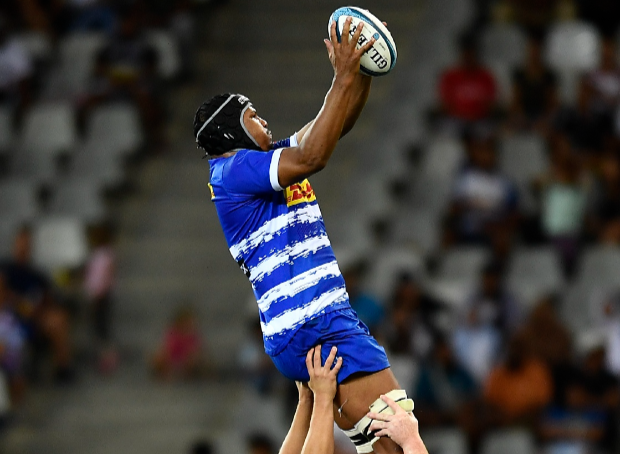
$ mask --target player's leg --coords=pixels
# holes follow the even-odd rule
[[[356,374],[348,378],[340,384],[334,402],[334,418],[339,427],[344,430],[350,430],[368,413],[369,407],[381,395],[400,388],[390,368],[370,374]],[[387,454],[402,453],[402,449],[389,438],[380,438],[373,446],[374,452],[378,454]]]

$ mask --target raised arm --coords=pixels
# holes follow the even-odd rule
[[[306,363],[310,377],[309,387],[314,392],[314,403],[310,425],[307,437],[303,447],[302,454],[334,454],[334,429],[333,400],[335,396],[337,387],[337,375],[342,365],[342,358],[336,359],[337,348],[333,346],[323,366],[321,364],[321,346],[319,345],[310,351],[307,356]]]
[[[303,446],[309,430],[313,407],[313,401],[314,397],[307,384],[296,382],[299,392],[299,400],[292,424],[280,450],[279,454],[301,454]]]
[[[284,149],[281,154],[278,167],[278,178],[280,187],[286,187],[299,181],[323,169],[327,163],[343,131],[350,103],[354,101],[353,96],[360,67],[360,58],[374,43],[374,38],[359,49],[355,49],[364,24],[361,24],[350,39],[349,34],[351,21],[349,17],[344,25],[340,44],[336,37],[336,22],[333,23],[330,32],[330,60],[334,69],[334,78],[321,110],[301,140],[298,147]]]

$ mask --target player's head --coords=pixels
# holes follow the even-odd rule
[[[218,95],[203,103],[197,111],[194,118],[194,135],[198,146],[206,151],[207,155],[218,156],[235,149],[250,149],[266,151],[271,147],[271,133],[267,128],[267,122],[258,116],[249,99],[243,95],[226,93],[226,94]]]

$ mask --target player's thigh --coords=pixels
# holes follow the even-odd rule
[[[368,413],[370,405],[383,394],[400,388],[390,368],[372,374],[352,376],[339,385],[334,401],[334,418],[340,428],[346,430],[350,429]],[[374,452],[378,454],[394,454],[403,452],[401,448],[389,438],[382,438],[373,445]]]
[[[390,369],[389,368],[378,372],[370,374],[356,374],[343,381],[339,386],[334,400],[335,418],[336,422],[341,429],[349,430],[369,412],[369,406],[383,394],[385,394],[395,389],[400,389],[399,385]]]

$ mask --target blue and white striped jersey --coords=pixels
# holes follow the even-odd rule
[[[307,180],[285,188],[280,187],[278,177],[278,163],[283,148],[297,146],[296,136],[275,143],[271,152],[241,150],[229,158],[215,158],[210,161],[210,182],[211,194],[231,253],[251,282],[258,304],[266,352],[274,356],[284,349],[298,329],[305,323],[322,314],[350,307],[344,281],[329,241],[314,191]]]

